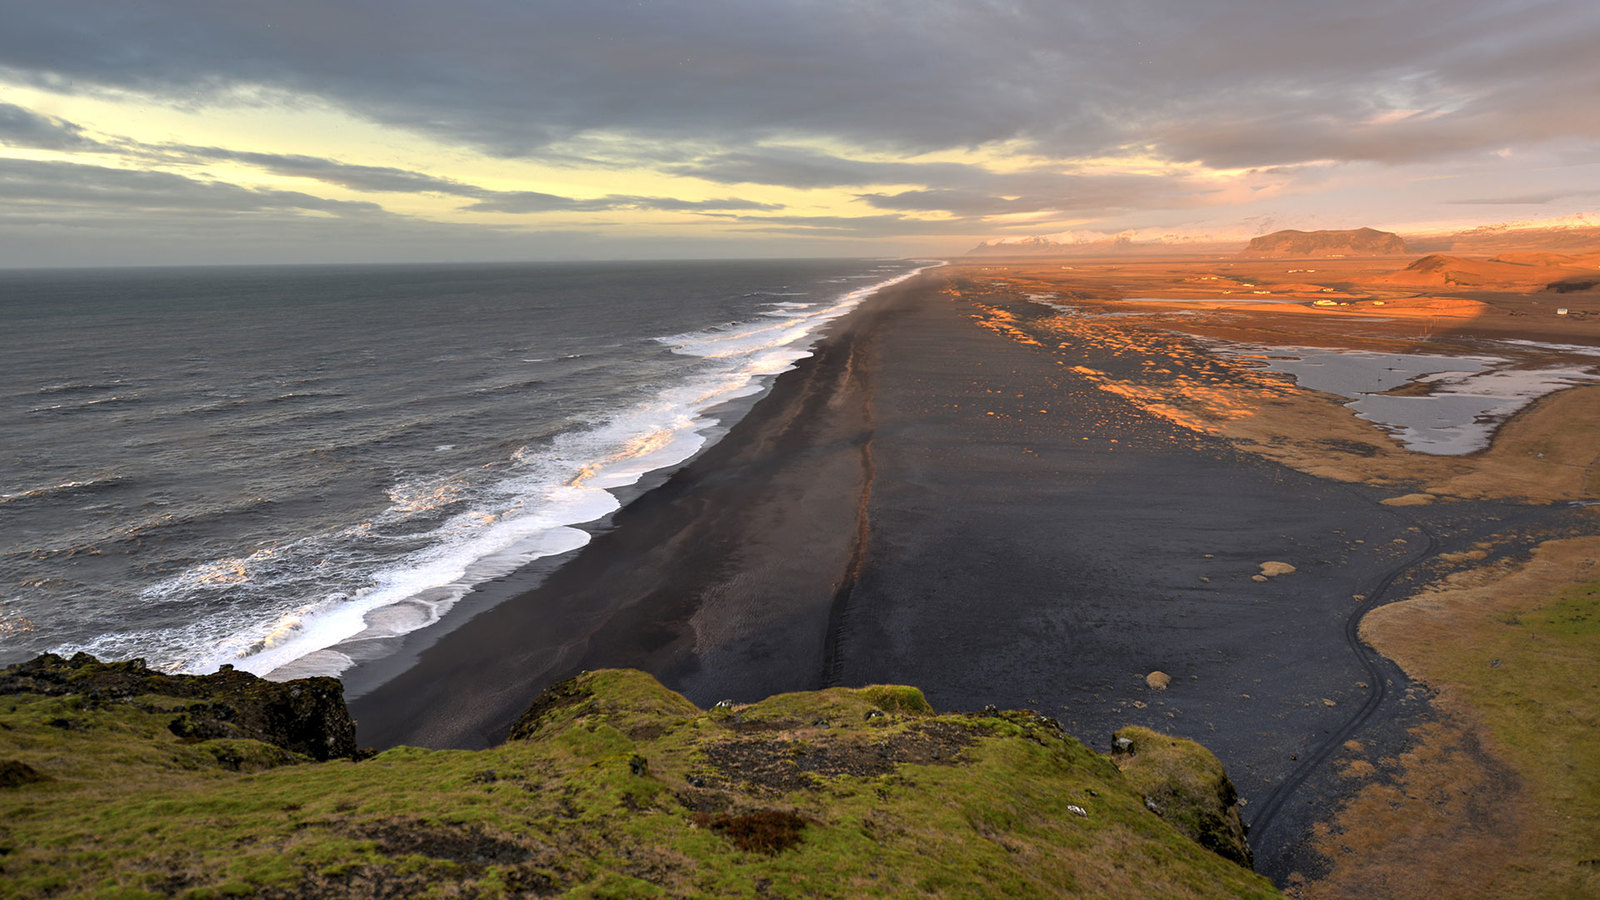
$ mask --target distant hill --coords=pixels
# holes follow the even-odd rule
[[[967,256],[1006,257],[1080,257],[1230,254],[1238,244],[1233,241],[1224,241],[1208,235],[1188,235],[1128,231],[1115,234],[1088,232],[1063,232],[1058,234],[1003,237],[985,241],[966,252]]]
[[[1252,239],[1241,255],[1249,257],[1272,257],[1293,258],[1347,256],[1358,257],[1404,255],[1411,251],[1398,235],[1369,228],[1351,230],[1327,230],[1307,232],[1296,230],[1283,230]]]
[[[1504,222],[1451,231],[1405,230],[1404,236],[1369,228],[1312,231],[1284,230],[1251,239],[1235,228],[1209,227],[1203,231],[1180,229],[1127,229],[1115,232],[1076,229],[1054,233],[997,237],[983,241],[964,255],[976,257],[1072,257],[1089,258],[1224,255],[1252,258],[1359,257],[1443,254],[1472,257],[1499,257],[1502,261],[1533,265],[1600,265],[1600,211],[1548,218]],[[1574,257],[1572,261],[1540,260],[1534,254]],[[1248,240],[1248,246],[1241,255],[1239,247]]]
[[[1489,260],[1442,254],[1431,254],[1416,260],[1400,271],[1377,277],[1378,282],[1417,287],[1452,288],[1508,288],[1535,290],[1545,287],[1551,291],[1566,292],[1587,289],[1579,286],[1591,270],[1578,257],[1549,253],[1508,253]]]

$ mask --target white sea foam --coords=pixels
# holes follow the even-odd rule
[[[0,504],[33,499],[45,498],[73,492],[90,491],[119,484],[122,480],[119,476],[108,475],[85,479],[65,481],[57,484],[10,492],[0,493]]]
[[[590,535],[576,526],[606,517],[620,506],[611,490],[637,484],[647,473],[679,465],[701,450],[718,421],[710,412],[720,404],[761,391],[764,380],[807,356],[821,329],[876,291],[915,276],[919,268],[821,302],[774,301],[751,320],[656,339],[676,353],[705,360],[688,377],[613,415],[560,435],[547,445],[521,448],[508,458],[503,476],[485,486],[446,476],[397,481],[389,490],[391,506],[373,520],[239,558],[212,560],[145,589],[145,602],[161,603],[194,597],[210,585],[250,591],[263,597],[296,596],[303,600],[206,617],[173,632],[105,635],[91,646],[69,647],[114,655],[128,648],[169,647],[176,668],[205,673],[225,663],[259,674],[286,677],[339,673],[362,655],[355,648],[364,640],[392,637],[433,624],[478,583],[504,575],[532,561],[583,547]],[[414,548],[351,585],[317,595],[311,586],[328,584],[328,575],[380,557],[373,549],[397,543]],[[435,522],[418,533],[405,530],[427,522]]]

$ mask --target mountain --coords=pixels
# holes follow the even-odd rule
[[[1349,256],[1360,257],[1403,255],[1410,252],[1406,244],[1398,235],[1369,228],[1350,230],[1329,230],[1308,232],[1296,230],[1284,230],[1254,238],[1240,255],[1248,257],[1293,258]]]
[[[1600,213],[1581,213],[1554,218],[1507,222],[1450,232],[1408,234],[1408,242],[1416,252],[1481,256],[1539,252],[1568,254],[1582,257],[1600,255]]]
[[[1062,232],[1054,234],[996,238],[984,241],[967,252],[966,256],[1005,257],[1078,257],[1187,255],[1232,253],[1237,242],[1220,240],[1209,234],[1192,235],[1188,234],[1146,232],[1133,230],[1118,233],[1086,232]]]

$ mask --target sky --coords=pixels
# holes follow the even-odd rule
[[[1567,216],[1600,208],[1600,7],[1594,0],[1117,0],[450,0],[0,0],[0,266],[921,255],[958,254],[983,240],[1039,234],[1236,239],[1288,227],[1418,229]]]

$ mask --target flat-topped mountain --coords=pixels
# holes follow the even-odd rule
[[[1406,244],[1398,235],[1369,228],[1349,230],[1323,230],[1315,231],[1283,230],[1252,239],[1241,255],[1255,257],[1317,257],[1354,256],[1358,257],[1400,255],[1410,252]]]

